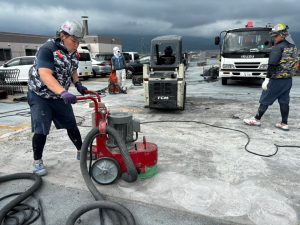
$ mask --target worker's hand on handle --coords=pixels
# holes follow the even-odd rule
[[[86,94],[87,92],[85,91],[89,90],[84,86],[83,86],[81,82],[77,81],[75,84],[75,86],[78,92],[82,95]]]
[[[61,94],[61,98],[64,100],[65,104],[74,104],[78,101],[77,100],[76,96],[72,94],[67,91],[63,91]]]
[[[265,92],[268,88],[268,84],[270,79],[269,78],[265,78],[264,82],[262,84],[262,88]]]

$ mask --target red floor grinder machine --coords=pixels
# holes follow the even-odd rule
[[[81,150],[81,160],[89,160],[89,173],[95,182],[102,184],[111,184],[118,178],[121,176],[126,182],[134,182],[138,178],[143,179],[151,177],[157,173],[157,159],[158,161],[157,145],[153,143],[147,142],[144,136],[142,142],[137,142],[138,136],[138,132],[140,132],[140,122],[132,118],[132,115],[128,113],[110,113],[102,102],[99,93],[92,91],[86,91],[88,95],[77,97],[77,100],[91,100],[93,104],[94,110],[92,117],[93,128],[87,135],[83,142]]]

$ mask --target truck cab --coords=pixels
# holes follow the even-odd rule
[[[243,28],[234,29],[221,32],[219,36],[215,37],[215,44],[220,46],[220,62],[219,77],[221,78],[223,86],[227,84],[228,79],[265,79],[268,66],[268,61],[272,46],[272,39],[270,35],[271,27],[253,27],[252,23],[248,22],[248,24]]]

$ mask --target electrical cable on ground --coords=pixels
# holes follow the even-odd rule
[[[100,89],[96,91],[97,93],[101,95],[101,97],[106,97],[106,90],[109,88],[107,87]]]
[[[247,152],[258,156],[265,157],[271,157],[277,154],[278,151],[280,147],[299,148],[300,148],[300,146],[292,145],[280,145],[274,144],[274,145],[276,148],[273,154],[261,154],[251,151],[247,148],[250,142],[250,138],[248,134],[246,132],[236,129],[225,127],[214,125],[199,121],[188,120],[180,121],[166,120],[162,120],[160,121],[151,121],[141,122],[141,124],[160,123],[195,123],[204,125],[216,128],[224,129],[238,132],[244,134],[247,138],[247,142],[244,147],[244,148]]]

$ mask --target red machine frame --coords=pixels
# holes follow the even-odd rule
[[[107,147],[106,143],[108,139],[108,135],[106,134],[107,118],[109,113],[107,109],[104,104],[100,106],[101,100],[100,95],[96,92],[88,90],[86,93],[91,95],[85,96],[81,96],[77,97],[77,100],[89,100],[93,101],[94,105],[95,115],[95,126],[99,128],[100,135],[96,136],[96,145],[92,145],[92,152],[94,156],[98,159],[102,158],[107,157],[115,159],[118,163],[120,167],[120,172],[123,173],[128,171],[122,157],[121,153],[117,152],[113,152]],[[143,142],[134,142],[133,148],[129,149],[129,154],[139,174],[140,173],[145,173],[147,167],[154,167],[157,163],[158,156],[157,151],[157,145],[153,143],[147,142],[145,137],[143,137]],[[99,112],[99,106],[102,110]],[[94,94],[96,96],[90,96]]]

